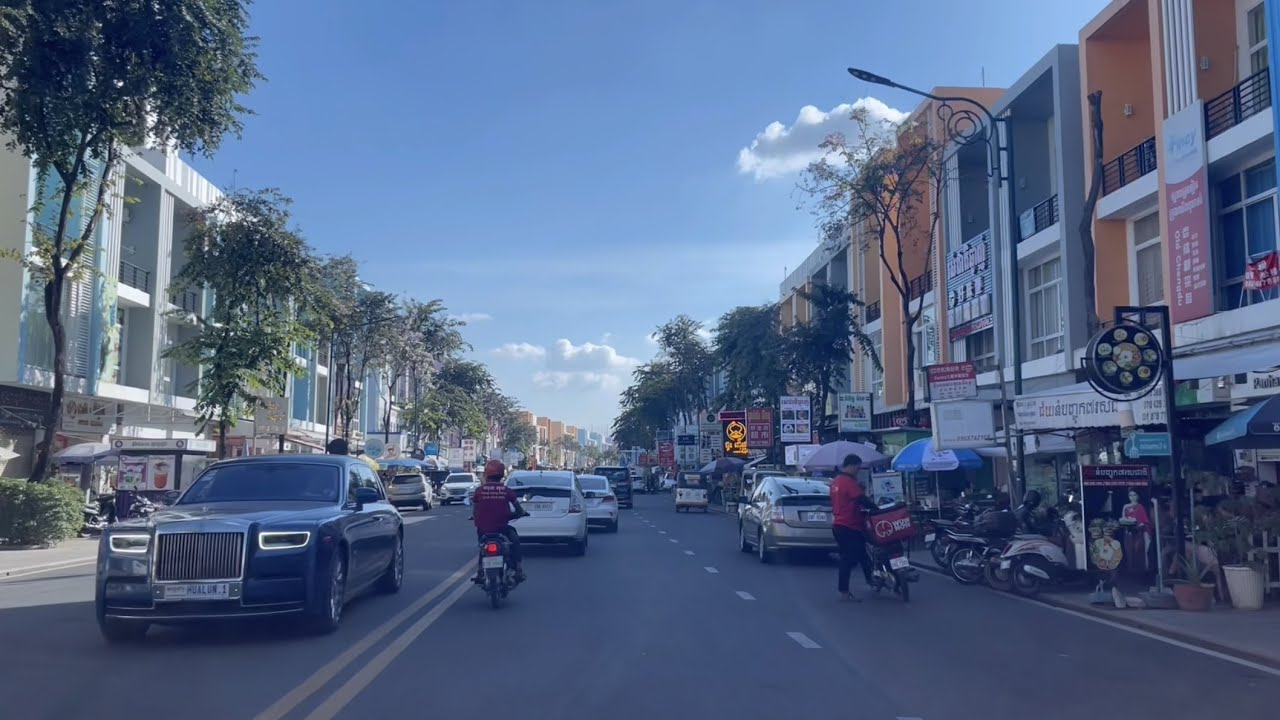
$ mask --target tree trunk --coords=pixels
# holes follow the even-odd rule
[[[1092,154],[1091,183],[1085,200],[1079,229],[1084,257],[1084,282],[1085,292],[1088,303],[1088,313],[1086,317],[1086,334],[1091,338],[1100,327],[1096,293],[1096,254],[1092,226],[1097,202],[1101,193],[1104,177],[1104,149],[1103,122],[1101,110],[1102,91],[1094,91],[1087,96],[1092,142]]]
[[[905,380],[906,396],[906,406],[905,411],[906,427],[911,428],[917,427],[916,423],[915,408],[916,392],[915,373],[916,365],[914,335],[914,326],[916,318],[910,313],[910,300],[908,295],[903,302],[905,337],[905,343],[907,372]]]
[[[225,411],[220,417],[218,423],[218,433],[219,435],[217,453],[219,459],[226,459],[227,455],[227,435],[229,428],[229,423]]]
[[[61,264],[61,254],[57,253],[51,275],[44,288],[44,303],[46,316],[53,341],[53,382],[50,400],[43,416],[44,437],[37,445],[37,452],[29,478],[33,482],[40,482],[47,475],[53,449],[53,442],[60,419],[65,392],[65,330],[61,315],[62,307],[62,292],[65,284],[66,270]]]

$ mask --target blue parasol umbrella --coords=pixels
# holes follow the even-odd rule
[[[402,458],[398,459],[381,462],[382,467],[387,468],[407,468],[416,470],[420,470],[424,468],[424,464],[420,461],[412,458]]]
[[[892,470],[899,472],[942,472],[960,469],[980,469],[983,464],[982,458],[975,452],[969,449],[951,450],[936,450],[933,444],[933,439],[926,437],[908,444],[892,460]]]

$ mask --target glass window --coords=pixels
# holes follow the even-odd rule
[[[212,468],[200,476],[177,502],[182,505],[227,502],[252,502],[295,501],[337,503],[338,497],[338,474],[333,466],[315,463],[247,462]]]
[[[347,494],[347,503],[352,504],[357,503],[357,492],[362,482],[357,467],[353,465],[348,469]]]
[[[1246,265],[1277,249],[1276,172],[1275,159],[1270,159],[1217,183],[1219,234],[1215,243],[1218,248],[1218,261],[1219,307],[1225,311],[1265,299],[1259,292],[1245,292],[1242,284]]]
[[[986,372],[996,369],[996,362],[995,333],[994,329],[990,328],[970,335],[964,339],[965,347],[965,358],[969,361],[974,363],[978,372]]]
[[[1060,292],[1061,258],[1054,258],[1026,271],[1027,322],[1029,347],[1029,359],[1038,359],[1061,352],[1063,348],[1063,335]]]
[[[1265,14],[1265,4],[1260,2],[1247,13],[1246,19],[1249,48],[1250,70],[1251,74],[1257,73],[1268,67],[1267,38],[1267,26]]]
[[[1152,305],[1160,303],[1164,298],[1163,257],[1161,247],[1159,213],[1156,212],[1134,221],[1132,228],[1134,251],[1134,262],[1137,293],[1137,301],[1139,305]]]

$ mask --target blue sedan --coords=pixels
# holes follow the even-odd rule
[[[140,640],[152,624],[172,624],[228,618],[291,616],[302,618],[316,632],[332,632],[339,626],[346,601],[368,588],[397,593],[403,582],[403,528],[400,515],[387,500],[379,478],[367,463],[352,457],[326,455],[276,455],[235,459],[211,464],[170,507],[145,519],[118,523],[102,534],[98,555],[95,603],[100,630],[109,643]]]

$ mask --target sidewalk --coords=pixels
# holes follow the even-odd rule
[[[72,567],[93,562],[96,558],[98,538],[75,538],[62,542],[51,548],[29,549],[9,549],[0,547],[0,578],[63,567]]]

